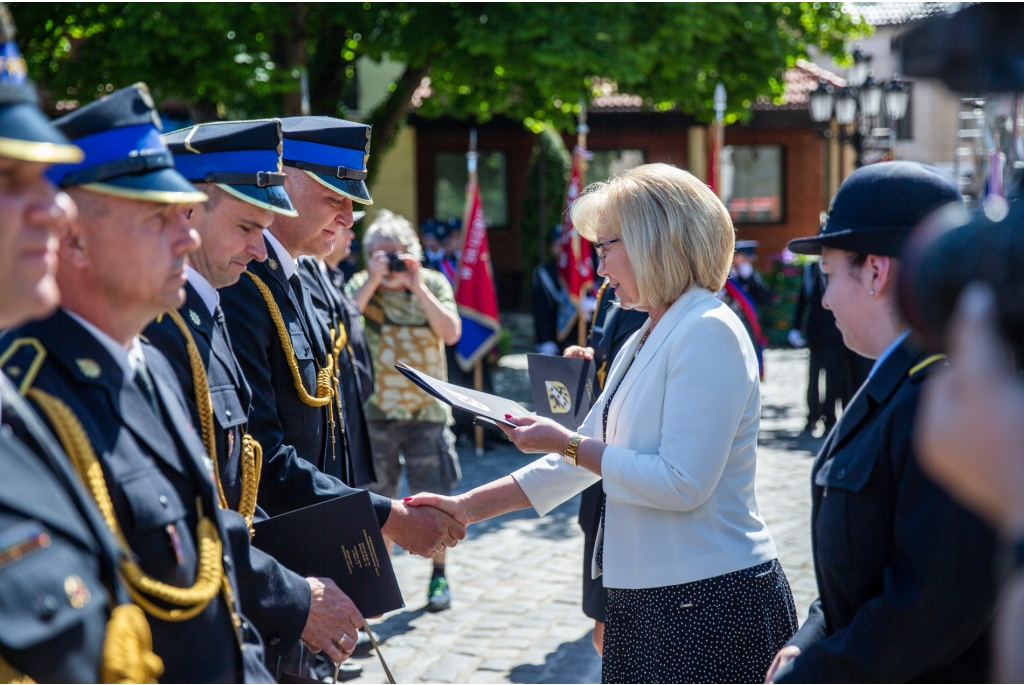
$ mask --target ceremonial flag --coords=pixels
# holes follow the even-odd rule
[[[573,203],[583,190],[588,152],[583,145],[578,144],[573,150],[572,169],[565,197],[559,241],[558,273],[560,280],[578,311],[580,300],[592,286],[594,279],[591,243],[583,240],[573,226],[570,209]],[[576,316],[561,325],[558,334],[559,340],[563,340],[571,331],[576,321]]]
[[[455,296],[462,322],[462,335],[456,346],[456,361],[466,373],[494,347],[500,334],[499,310],[490,257],[486,225],[476,174],[471,172],[467,192],[466,211],[463,224],[465,228],[455,287]]]

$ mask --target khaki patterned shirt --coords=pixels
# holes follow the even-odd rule
[[[450,406],[432,397],[418,388],[395,369],[396,362],[401,361],[435,378],[447,381],[447,368],[444,342],[430,329],[425,312],[417,299],[407,291],[388,291],[379,288],[364,311],[364,323],[367,339],[374,365],[375,377],[374,393],[366,401],[367,420],[400,419],[451,424],[453,420]],[[423,284],[445,308],[458,315],[452,287],[442,273],[421,267],[419,274]],[[368,272],[362,271],[354,275],[345,286],[346,295],[352,296],[368,280]]]

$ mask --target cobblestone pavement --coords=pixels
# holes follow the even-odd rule
[[[592,622],[581,612],[582,535],[576,521],[578,498],[572,499],[541,519],[532,510],[514,513],[472,526],[465,541],[448,554],[447,571],[454,597],[452,609],[438,614],[425,613],[426,591],[431,569],[430,562],[399,550],[391,557],[408,607],[371,623],[384,641],[380,647],[397,682],[484,683],[600,683],[600,660],[591,646]],[[815,592],[809,530],[809,471],[820,440],[798,437],[805,423],[806,351],[774,350],[766,352],[766,377],[762,387],[762,416],[756,489],[760,510],[773,534],[802,619]],[[464,477],[457,490],[464,491],[515,470],[533,459],[506,445],[491,449],[478,459],[471,449],[460,450]],[[504,369],[511,378],[496,379],[497,391],[520,400],[523,386],[523,360],[505,358]],[[375,655],[356,660],[365,670],[356,683],[383,683],[387,681]]]

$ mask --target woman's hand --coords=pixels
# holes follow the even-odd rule
[[[450,516],[463,526],[468,526],[471,521],[463,499],[458,497],[445,496],[425,492],[403,499],[404,503],[410,506],[432,506],[442,511]]]
[[[393,274],[400,279],[405,288],[415,295],[423,289],[419,274],[421,265],[419,261],[406,252],[399,255],[406,267],[406,271]]]
[[[590,347],[583,347],[576,345],[572,345],[565,349],[562,356],[566,358],[580,358],[588,360],[592,360],[594,357],[594,349]]]
[[[777,653],[772,662],[766,676],[765,683],[767,684],[774,683],[774,679],[778,671],[781,667],[797,658],[801,654],[801,650],[798,646],[789,645],[784,647]]]
[[[552,420],[538,416],[516,417],[506,413],[505,418],[515,425],[515,429],[500,423],[499,427],[523,453],[563,453],[568,446],[573,433]]]

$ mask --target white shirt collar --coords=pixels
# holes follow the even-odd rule
[[[87,330],[108,352],[121,368],[127,381],[134,381],[136,367],[140,360],[145,360],[138,336],[132,338],[131,347],[127,350],[111,337],[90,322],[73,312],[64,309],[64,311]]]
[[[187,271],[188,282],[192,285],[203,301],[212,317],[219,303],[219,293],[199,272],[189,265],[186,267]]]
[[[869,373],[868,378],[871,378],[877,370],[891,353],[904,342],[909,335],[911,331],[907,330],[889,345],[876,360]]]
[[[277,254],[286,279],[290,279],[297,269],[297,260],[293,258],[277,238],[273,235],[269,229],[264,229],[263,234],[271,244]]]

